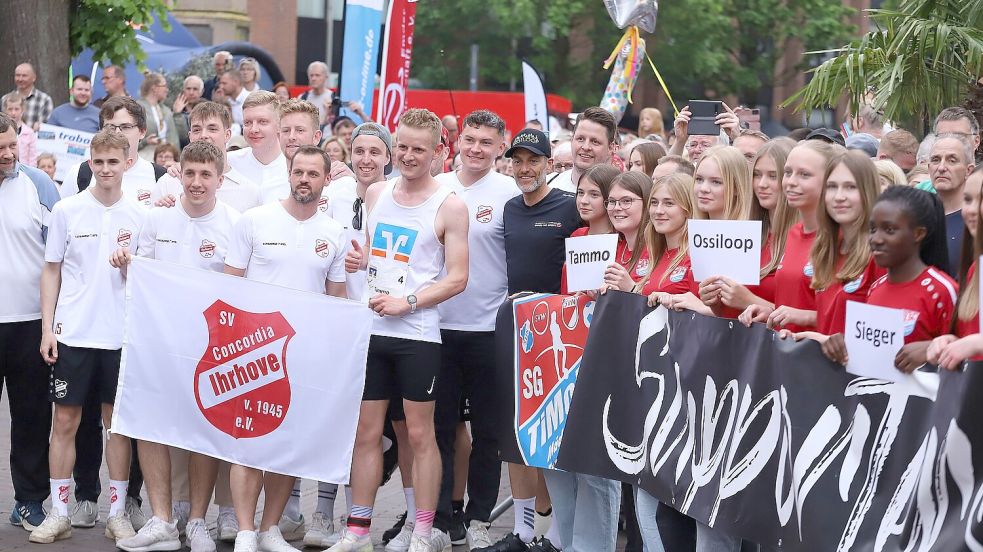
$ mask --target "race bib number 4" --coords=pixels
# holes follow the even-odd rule
[[[370,254],[367,273],[367,291],[370,295],[383,294],[399,297],[405,296],[405,288],[409,264],[414,245],[418,234],[417,230],[385,223],[378,223],[375,227],[370,246]]]

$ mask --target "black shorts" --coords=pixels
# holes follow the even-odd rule
[[[75,347],[58,343],[58,359],[52,367],[49,382],[49,400],[55,404],[82,406],[91,388],[98,392],[99,402],[112,405],[115,401],[121,358],[121,349],[111,350]]]
[[[437,380],[440,368],[441,352],[441,345],[437,343],[383,336],[370,336],[363,400],[387,400],[394,401],[402,399],[418,402],[435,401]]]

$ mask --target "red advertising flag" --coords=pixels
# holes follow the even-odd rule
[[[385,126],[391,131],[395,131],[398,120],[407,105],[407,94],[411,63],[416,5],[416,0],[391,0],[386,21],[386,35],[383,47],[383,62],[379,89],[382,96],[378,104],[376,121]]]

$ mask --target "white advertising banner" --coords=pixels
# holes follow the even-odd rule
[[[178,447],[254,468],[325,482],[347,483],[363,386],[372,312],[362,304],[169,263],[135,257],[128,270],[124,345],[113,422],[113,431],[129,437]]]
[[[46,124],[42,124],[37,134],[37,142],[36,149],[38,154],[46,152],[53,154],[57,158],[55,180],[63,182],[68,172],[69,168],[89,159],[89,145],[94,134],[82,131]]]

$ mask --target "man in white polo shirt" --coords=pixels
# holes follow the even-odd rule
[[[51,179],[41,171],[17,162],[17,143],[16,122],[4,113],[0,113],[0,221],[0,257],[6,261],[0,264],[0,286],[4,291],[4,300],[0,302],[0,385],[6,385],[10,411],[10,472],[16,502],[10,514],[10,523],[32,530],[45,519],[42,503],[49,494],[47,457],[48,435],[51,422],[51,409],[47,399],[47,370],[39,357],[36,345],[41,339],[40,277],[44,260],[44,251],[51,211],[59,199],[58,191]]]
[[[278,137],[280,120],[279,112],[280,100],[273,92],[258,90],[249,94],[243,103],[243,134],[250,147],[228,153],[227,159],[230,166],[259,184],[262,204],[269,204],[285,198],[290,194],[291,187],[288,178],[287,160],[281,149]]]
[[[458,149],[462,157],[462,170],[438,175],[437,180],[452,189],[467,205],[469,217],[469,280],[463,292],[439,305],[442,346],[441,370],[436,402],[436,435],[444,469],[436,524],[462,542],[466,536],[470,548],[491,546],[487,529],[499,490],[501,465],[498,459],[497,428],[498,414],[490,392],[495,368],[494,332],[496,315],[507,294],[503,212],[506,202],[520,193],[513,179],[494,171],[495,160],[505,152],[505,123],[498,114],[485,110],[478,110],[467,115],[463,122]],[[466,513],[463,507],[464,481],[455,481],[454,464],[456,435],[468,435],[460,426],[469,419],[471,423],[472,444],[469,470],[465,472],[469,501]]]
[[[224,270],[226,253],[233,228],[239,217],[238,212],[217,199],[217,191],[223,184],[224,154],[209,141],[193,141],[181,154],[183,193],[175,207],[154,209],[148,214],[136,248],[136,255],[219,272]],[[177,550],[181,548],[176,520],[172,520],[171,455],[166,445],[147,441],[138,441],[138,449],[153,516],[137,535],[119,542],[117,546],[125,551],[137,552],[145,550]],[[186,530],[188,544],[193,552],[214,552],[216,548],[203,518],[218,473],[219,461],[205,457],[203,462],[199,462],[197,471],[207,472],[195,482],[199,485],[194,494],[205,499],[192,502],[199,510],[192,509]],[[125,271],[131,257],[128,248],[120,248],[112,255],[111,264]],[[187,470],[188,454],[182,454],[184,465],[175,468]]]
[[[102,130],[94,136],[90,145],[91,167],[97,181],[85,190],[58,203],[52,212],[41,280],[42,337],[40,348],[44,361],[52,366],[48,399],[55,403],[49,455],[49,465],[52,508],[42,524],[31,533],[30,542],[49,543],[71,536],[71,525],[67,509],[72,470],[75,459],[75,435],[82,413],[82,405],[90,391],[98,392],[105,426],[110,426],[117,384],[123,335],[124,278],[107,263],[108,254],[120,247],[132,247],[138,239],[145,212],[136,202],[124,196],[122,189],[123,173],[133,162],[126,137],[117,132]],[[110,479],[110,509],[105,535],[117,541],[134,535],[133,527],[124,509],[131,450],[128,438],[111,432],[105,448]]]
[[[215,102],[203,101],[195,105],[189,116],[189,138],[191,142],[202,140],[212,143],[225,155],[227,145],[232,135],[232,119],[228,108]],[[261,194],[258,186],[254,181],[232,166],[226,159],[222,184],[217,193],[217,199],[242,213],[261,204]],[[166,185],[162,185],[160,206],[174,206],[177,197],[182,193],[183,186],[180,180],[167,180]],[[175,166],[176,172],[170,174],[180,174],[180,164]]]
[[[135,201],[149,209],[157,198],[158,182],[170,179],[166,174],[166,168],[149,162],[138,155],[139,143],[146,133],[146,115],[143,107],[131,98],[124,96],[109,98],[103,104],[99,112],[100,128],[104,130],[112,130],[120,133],[127,138],[134,161],[124,175],[122,187],[124,196]],[[61,189],[61,197],[67,197],[73,195],[84,189],[95,181],[87,161],[69,168]]]
[[[296,289],[346,298],[344,257],[347,249],[344,231],[338,223],[318,211],[317,202],[327,182],[331,161],[325,152],[315,146],[302,146],[296,152],[291,162],[290,182],[291,192],[288,198],[250,210],[242,216],[235,228],[226,261],[226,273]],[[254,552],[259,549],[269,552],[294,551],[282,537],[278,524],[294,484],[295,478],[240,466],[232,466],[231,483],[240,529],[235,545],[235,552]],[[255,530],[256,505],[261,488],[265,490],[264,509],[258,535]]]

